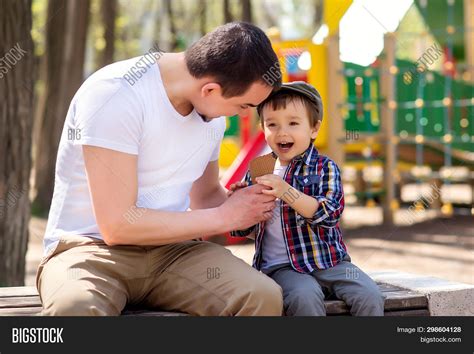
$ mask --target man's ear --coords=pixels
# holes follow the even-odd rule
[[[316,139],[317,136],[321,126],[322,123],[323,122],[319,120],[314,127],[311,128],[311,137],[312,139]]]
[[[212,82],[211,83],[207,83],[202,86],[201,91],[201,96],[203,97],[207,97],[211,95],[212,94],[217,93],[221,94],[221,89],[222,91],[220,84]]]

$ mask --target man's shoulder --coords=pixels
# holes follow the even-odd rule
[[[121,79],[126,80],[128,75],[133,75],[139,69],[141,69],[141,57],[133,57],[125,60],[117,61],[103,67],[92,74],[89,78],[104,79]],[[152,66],[148,66],[148,69],[152,68]]]
[[[84,91],[101,91],[108,88],[112,89],[119,88],[127,90],[130,92],[140,87],[140,85],[136,85],[145,75],[146,71],[154,69],[152,66],[138,70],[137,63],[139,63],[140,57],[135,57],[128,59],[115,62],[105,66],[91,74],[84,82],[81,88]],[[141,75],[139,80],[137,75]]]

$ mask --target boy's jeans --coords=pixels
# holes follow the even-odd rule
[[[331,268],[322,270],[316,270],[309,274],[303,274],[296,271],[288,264],[276,266],[265,272],[283,288],[284,309],[287,316],[326,316],[324,301],[325,295],[334,296],[344,301],[350,309],[352,316],[384,316],[384,298],[378,287],[372,279],[355,265],[350,262],[350,258],[348,255],[342,262]]]

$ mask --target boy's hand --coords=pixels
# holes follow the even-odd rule
[[[263,194],[271,195],[277,198],[281,199],[282,195],[288,191],[292,187],[279,176],[274,174],[266,174],[268,175],[261,176],[256,178],[256,182],[261,185],[267,186],[272,189],[266,189],[262,190]]]
[[[248,185],[248,183],[246,182],[237,182],[232,184],[231,184],[228,191],[227,192],[227,197],[230,197],[236,190],[247,187]]]

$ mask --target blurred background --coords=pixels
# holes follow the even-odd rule
[[[364,270],[400,270],[474,284],[474,207],[474,121],[473,117],[474,53],[474,0],[133,0],[0,0],[0,286],[34,285],[34,275],[42,254],[42,240],[52,196],[57,148],[70,100],[83,81],[96,70],[110,63],[154,51],[181,51],[218,25],[233,21],[253,22],[267,33],[280,60],[284,81],[304,80],[316,86],[322,94],[325,109],[323,126],[315,144],[320,152],[329,156],[342,167],[346,206],[342,222],[345,239],[354,262]],[[227,127],[219,158],[221,183],[226,186],[242,178],[251,159],[268,151],[254,109],[239,117],[226,117]],[[250,263],[254,246],[245,241],[222,237],[212,240],[225,245],[238,256]]]

